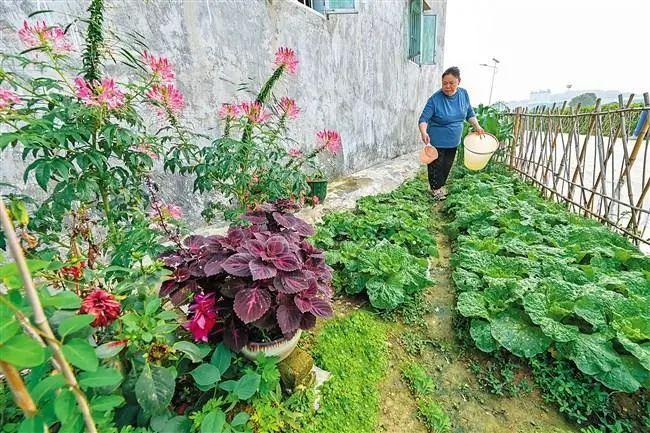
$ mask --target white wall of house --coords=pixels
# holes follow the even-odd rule
[[[291,47],[297,52],[300,62],[297,76],[285,78],[275,93],[279,96],[286,94],[296,99],[303,115],[290,127],[290,134],[305,150],[314,145],[314,132],[324,128],[339,130],[343,138],[344,152],[336,160],[336,175],[359,170],[418,148],[417,119],[428,96],[437,88],[443,62],[446,0],[425,0],[437,14],[436,65],[419,65],[407,59],[409,38],[409,0],[356,0],[356,13],[323,15],[295,0],[190,0],[181,1],[105,0],[107,10],[105,20],[111,30],[118,32],[136,30],[145,36],[154,54],[168,56],[175,65],[179,87],[186,97],[185,120],[197,130],[214,136],[220,130],[216,112],[219,103],[253,97],[236,93],[242,82],[255,92],[271,72],[274,51],[281,46]],[[73,16],[84,16],[88,1],[4,0],[0,5],[0,45],[4,51],[20,47],[15,31],[28,14],[37,10],[51,9],[60,13],[44,15],[49,23],[68,23]],[[160,173],[166,196],[179,197],[185,208],[201,208],[201,203],[190,203],[189,181]],[[21,168],[19,154],[4,154],[1,158],[2,170],[0,181],[20,183]],[[84,38],[74,26],[74,41],[81,47]]]

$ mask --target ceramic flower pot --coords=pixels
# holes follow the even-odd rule
[[[254,360],[262,353],[264,353],[266,357],[275,356],[281,361],[290,355],[295,348],[300,338],[302,331],[300,328],[290,339],[283,338],[269,342],[250,342],[240,351],[248,360]]]
[[[310,197],[317,196],[320,204],[325,200],[327,194],[327,190],[328,180],[324,179],[320,179],[316,180],[310,180],[307,182],[310,187]]]

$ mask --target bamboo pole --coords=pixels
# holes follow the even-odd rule
[[[584,175],[583,173],[587,147],[589,140],[591,134],[595,125],[598,114],[600,107],[601,99],[599,98],[596,102],[593,113],[588,113],[591,117],[588,129],[584,139],[582,147],[580,153],[576,162],[576,169],[572,178],[572,182],[576,181],[578,175],[580,176],[580,180],[583,185],[584,183]],[[582,203],[586,203],[586,196],[583,189],[582,194]],[[570,188],[570,197],[573,190]],[[577,131],[578,137],[579,135],[579,131]]]
[[[19,371],[12,365],[4,361],[0,361],[0,370],[4,375],[7,381],[8,386],[11,391],[17,406],[24,412],[27,417],[32,417],[37,413],[37,408],[23,381]]]
[[[615,143],[621,130],[621,123],[617,123],[616,131],[613,137],[613,140],[610,140],[607,153],[605,159],[605,165],[609,160],[609,158],[613,155],[614,151]],[[603,173],[599,173],[599,175],[594,186],[597,187],[600,182],[604,179]],[[587,206],[591,208],[594,196],[593,192],[588,201]],[[631,94],[627,104],[628,108],[633,98],[634,94]]]
[[[16,263],[24,283],[25,293],[34,314],[34,322],[44,335],[46,341],[52,352],[54,359],[60,368],[62,374],[74,395],[78,404],[79,408],[82,413],[87,433],[97,433],[97,431],[86,396],[80,388],[73,371],[62,352],[61,348],[52,331],[41,304],[24,256],[3,200],[0,196],[0,218],[7,243]]]

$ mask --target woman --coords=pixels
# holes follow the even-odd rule
[[[450,67],[442,75],[442,87],[429,98],[419,119],[419,128],[424,145],[432,145],[438,150],[438,158],[432,162],[428,164],[428,178],[432,193],[438,200],[443,200],[446,196],[445,184],[455,157],[457,148],[460,143],[464,120],[468,120],[475,132],[481,135],[485,133],[483,129],[479,124],[471,105],[467,91],[458,87],[460,83],[460,71],[458,67]]]

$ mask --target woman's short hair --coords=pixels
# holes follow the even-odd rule
[[[459,80],[460,80],[460,70],[458,67],[454,66],[452,67],[450,67],[443,72],[442,77],[443,78],[447,75],[451,75],[455,77]]]

